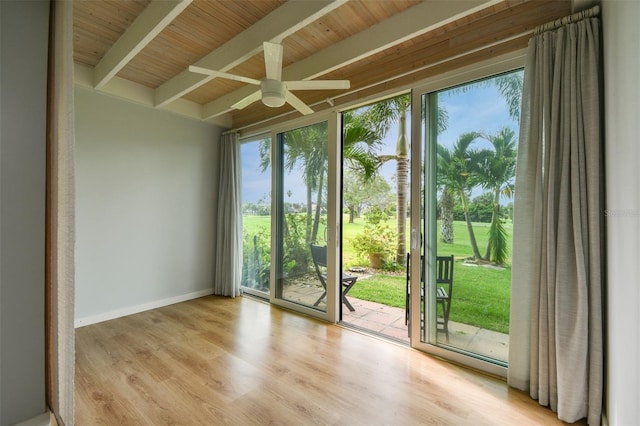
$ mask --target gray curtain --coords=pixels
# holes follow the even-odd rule
[[[561,420],[572,422],[587,417],[589,424],[600,424],[603,393],[603,213],[604,209],[602,100],[600,34],[600,19],[592,17],[575,22],[573,17],[549,30],[544,28],[530,40],[525,72],[514,209],[514,229],[510,344],[508,380],[510,385],[528,391],[533,398],[557,412]]]
[[[214,282],[214,294],[233,297],[241,295],[242,253],[242,222],[241,197],[240,144],[236,133],[229,133],[221,136],[220,157],[220,166],[216,237],[216,256]]]
[[[74,311],[75,285],[75,148],[73,38],[73,3],[66,1],[51,2],[51,18],[48,87],[49,92],[48,101],[48,178],[47,259],[47,333],[49,338],[47,344],[47,403],[59,424],[73,424],[74,414],[74,385],[75,351]]]

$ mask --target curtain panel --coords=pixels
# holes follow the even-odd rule
[[[590,425],[601,422],[603,390],[603,272],[604,268],[603,231],[604,196],[601,52],[600,47],[600,18],[592,17],[539,33],[530,40],[526,62],[514,208],[514,228],[510,346],[508,381],[511,386],[528,391],[533,398],[557,412],[561,420],[573,422],[586,417]]]
[[[214,294],[218,295],[234,297],[241,295],[241,284],[243,252],[242,229],[240,145],[237,133],[230,133],[221,135],[220,156],[220,168],[217,219],[216,252],[214,283]]]
[[[74,325],[75,273],[75,134],[74,107],[73,20],[73,3],[68,1],[56,1],[51,3],[50,16],[47,123],[47,185],[46,254],[47,262],[45,270],[46,292],[46,336],[47,404],[60,424],[74,424],[75,330]]]

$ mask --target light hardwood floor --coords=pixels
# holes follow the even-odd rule
[[[504,382],[436,359],[414,350],[290,312],[247,298],[207,297],[76,329],[76,425],[223,425],[286,425],[329,424],[370,425],[561,424],[550,410],[540,406],[525,394],[508,388]]]

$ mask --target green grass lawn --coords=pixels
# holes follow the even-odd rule
[[[452,303],[450,320],[508,334],[509,324],[510,290],[510,268],[503,270],[496,270],[478,266],[467,266],[457,260],[454,266],[454,281]],[[405,296],[406,280],[404,275],[397,275],[377,274],[369,278],[359,280],[349,293],[349,296],[405,309]]]
[[[377,274],[365,279],[359,279],[348,294],[347,297],[351,296],[359,299],[371,301],[394,307],[405,308],[405,296],[406,280],[404,275],[399,275]]]
[[[468,266],[457,260],[454,267],[454,281],[450,320],[457,322],[473,325],[486,329],[504,333],[508,333],[509,327],[511,268],[509,267],[503,270],[490,269],[482,266]]]
[[[456,260],[454,268],[454,282],[451,315],[452,321],[468,324],[491,330],[508,333],[509,322],[511,269],[510,264],[501,270],[480,266],[469,266],[464,264],[463,260],[472,256],[465,222],[454,222],[454,244],[437,243],[437,254],[446,255],[453,254]],[[381,272],[367,279],[360,280],[348,295],[358,298],[401,308],[405,305],[405,274],[386,274]],[[343,227],[343,263],[345,268],[353,266],[366,266],[366,259],[358,257],[350,243],[351,239],[364,229],[364,219],[356,219],[355,223],[349,224],[345,215]],[[244,216],[245,232],[255,232],[258,228],[268,229],[270,225],[270,216]],[[484,253],[488,236],[489,224],[483,223],[474,223],[475,234],[481,253]],[[511,241],[511,224],[505,225]],[[395,222],[390,219],[389,224],[395,229]],[[323,227],[318,235],[325,235]]]

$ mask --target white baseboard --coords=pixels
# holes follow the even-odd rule
[[[48,411],[40,415],[30,419],[19,423],[13,426],[51,426],[57,424],[54,415]]]
[[[150,310],[169,305],[206,296],[213,294],[213,288],[199,291],[173,297],[155,301],[139,305],[127,307],[103,313],[82,318],[76,319],[74,323],[75,328],[77,328],[117,318]]]

